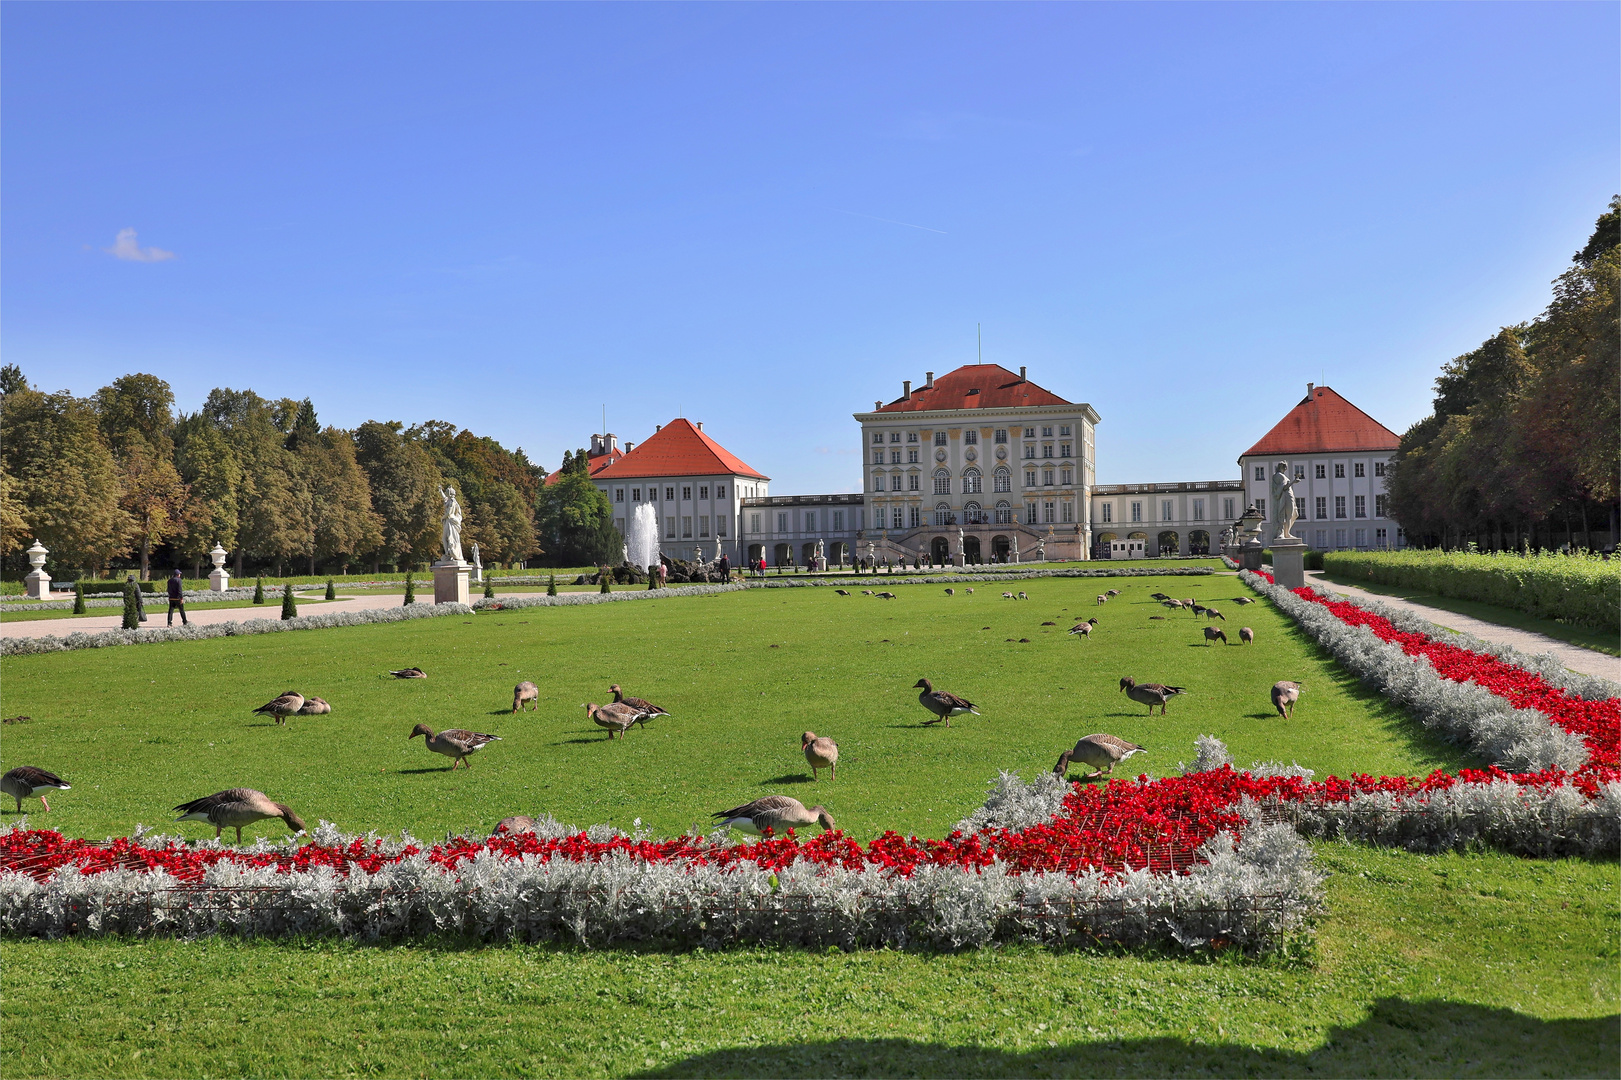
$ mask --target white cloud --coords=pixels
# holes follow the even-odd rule
[[[176,257],[174,252],[155,247],[141,248],[137,242],[137,231],[133,228],[123,228],[117,234],[114,246],[104,249],[108,253],[121,260],[143,262],[157,262],[169,260]]]

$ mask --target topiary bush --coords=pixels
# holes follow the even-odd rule
[[[83,587],[81,582],[75,582],[75,594],[74,605],[72,611],[75,614],[82,614],[86,613],[85,599]]]
[[[416,601],[415,597],[414,576],[413,572],[408,571],[405,578],[405,593],[403,603],[405,605],[413,605]]]
[[[281,618],[286,621],[297,617],[296,601],[293,592],[293,585],[287,582],[284,586],[282,601]]]
[[[495,596],[495,592],[492,579],[485,579],[483,596],[488,599],[493,599]]]
[[[124,596],[122,628],[126,630],[138,629],[140,614],[140,602],[136,583],[132,580],[126,582]]]
[[[325,599],[329,601],[336,599],[335,583],[333,579],[329,577],[326,587],[325,595]]]
[[[552,573],[549,577],[546,595],[554,597],[558,595],[556,585],[556,575]]]
[[[263,586],[263,578],[261,575],[256,581],[253,603],[260,606],[266,602]]]
[[[612,572],[605,567],[600,569],[599,574],[599,581],[600,585],[599,592],[605,594],[611,592],[611,588]]]

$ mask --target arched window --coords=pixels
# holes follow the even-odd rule
[[[1006,493],[1011,491],[1011,474],[1009,469],[1003,465],[996,469],[993,477],[994,491],[998,493]]]
[[[943,502],[936,505],[934,512],[934,525],[937,527],[944,527],[950,523],[951,511],[949,504]]]
[[[951,475],[946,469],[939,469],[934,474],[933,479],[934,483],[933,493],[937,495],[950,495],[951,481]]]
[[[982,492],[982,473],[976,468],[968,468],[963,475],[963,494],[976,494]]]
[[[964,519],[966,524],[984,524],[986,519],[981,506],[977,501],[968,501],[964,507]]]
[[[1009,502],[1005,500],[1001,500],[996,504],[995,511],[995,524],[1002,525],[1013,523],[1013,512]]]

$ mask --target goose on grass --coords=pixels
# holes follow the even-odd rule
[[[807,731],[802,734],[802,749],[807,762],[813,769],[813,780],[819,780],[819,769],[825,767],[830,769],[830,778],[836,779],[836,764],[840,751],[834,740],[828,737],[819,737],[813,732]]]
[[[620,737],[646,715],[641,712],[623,703],[610,703],[602,705],[588,702],[585,706],[588,717],[599,726],[607,730],[610,740],[615,738],[616,731]]]
[[[453,758],[452,772],[459,763],[470,770],[470,765],[466,759],[492,742],[501,740],[497,736],[460,729],[449,729],[436,734],[427,724],[417,723],[408,737],[408,741],[420,735],[424,737],[427,750]]]
[[[1288,719],[1292,718],[1292,711],[1304,686],[1298,682],[1283,680],[1275,683],[1271,689],[1270,694],[1271,701],[1281,717]]]
[[[278,725],[284,724],[286,717],[297,714],[305,704],[305,697],[297,691],[290,690],[253,710],[253,714],[272,716]]]
[[[935,714],[935,719],[923,722],[928,725],[943,721],[949,729],[951,717],[964,714],[979,715],[976,706],[967,700],[947,692],[934,690],[929,679],[923,678],[914,684],[914,688],[921,688],[923,692],[919,696],[919,702],[927,709]]]
[[[1120,690],[1124,691],[1130,699],[1149,706],[1149,715],[1153,715],[1153,707],[1159,706],[1163,716],[1166,703],[1171,697],[1187,693],[1186,687],[1152,683],[1137,684],[1131,675],[1120,679]]]
[[[837,828],[834,820],[827,810],[819,805],[807,808],[801,802],[788,796],[773,795],[763,797],[746,804],[712,814],[720,824],[750,834],[763,835],[768,828],[776,835],[780,835],[788,829],[819,824],[825,832]]]
[[[23,798],[39,797],[46,812],[50,810],[44,794],[49,790],[71,790],[71,785],[55,774],[47,770],[32,766],[20,766],[9,771],[0,778],[0,793],[15,798],[17,812],[21,812]]]
[[[331,713],[332,708],[328,702],[318,696],[312,696],[306,699],[298,711],[298,715],[325,715]]]
[[[273,801],[260,791],[244,788],[233,788],[178,805],[174,809],[182,814],[176,821],[199,821],[215,826],[218,840],[224,827],[235,827],[237,845],[242,843],[241,828],[269,819],[282,819],[290,829],[299,834],[306,832],[306,826],[296,813],[284,804]]]
[[[1148,752],[1144,747],[1106,733],[1097,733],[1081,738],[1073,748],[1062,753],[1053,772],[1062,779],[1066,777],[1070,764],[1075,761],[1091,766],[1095,771],[1081,779],[1094,779],[1111,773],[1114,765],[1136,754]]]
[[[618,683],[609,687],[614,696],[614,703],[625,705],[642,713],[640,721],[645,728],[645,720],[658,716],[667,716],[671,715],[668,711],[644,699],[624,695]]]

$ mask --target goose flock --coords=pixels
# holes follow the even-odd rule
[[[263,821],[279,819],[298,835],[306,832],[304,822],[291,808],[254,789],[238,787],[179,804],[177,821],[201,822],[215,826],[217,841],[226,829],[235,829],[237,844],[242,842],[242,828]],[[836,828],[832,814],[822,805],[809,806],[785,795],[769,795],[712,815],[719,824],[758,836],[818,824],[824,831]],[[1053,772],[1063,778],[1076,763],[1089,768],[1082,781],[1110,777],[1114,766],[1148,748],[1100,731],[1082,738],[1061,753]],[[607,732],[609,741],[625,739],[631,729],[672,713],[648,700],[626,694],[618,683],[611,685],[612,702],[583,704],[589,719]],[[407,738],[422,737],[427,751],[452,759],[451,770],[471,768],[470,757],[501,740],[500,736],[458,728],[435,731],[428,724],[416,723]],[[25,799],[38,798],[48,813],[47,792],[72,790],[70,784],[52,771],[23,765],[0,776],[0,794],[12,797],[20,814]],[[921,726],[941,724],[950,729],[952,717],[982,715],[973,701],[937,688],[927,676],[914,683],[920,705],[931,715]],[[251,711],[284,727],[291,716],[330,715],[333,706],[320,697],[290,689]],[[1187,686],[1142,682],[1125,675],[1118,687],[1129,699],[1165,715],[1169,700],[1190,693]],[[824,768],[835,781],[840,748],[834,739],[807,730],[801,736],[801,750],[815,782]],[[1229,643],[1224,630],[1208,623],[1226,618],[1217,607],[1156,592],[1149,595],[1167,608],[1206,616],[1204,644]],[[1290,720],[1304,685],[1283,679],[1270,687],[1270,702],[1281,719]],[[540,691],[535,682],[525,680],[513,687],[512,713],[539,709]],[[496,823],[495,835],[533,831],[536,819],[515,814]],[[1096,616],[1083,620],[1077,615],[1067,634],[1088,640],[1100,624]],[[415,666],[387,672],[396,679],[427,679],[427,673]],[[1241,645],[1254,644],[1254,629],[1242,626],[1237,632]],[[1122,592],[1110,589],[1096,596],[1095,606],[1103,606]],[[864,590],[864,595],[895,600],[896,593]],[[1028,600],[1026,592],[1003,592],[1003,599]],[[1254,602],[1250,597],[1234,597],[1231,601],[1242,607]]]

